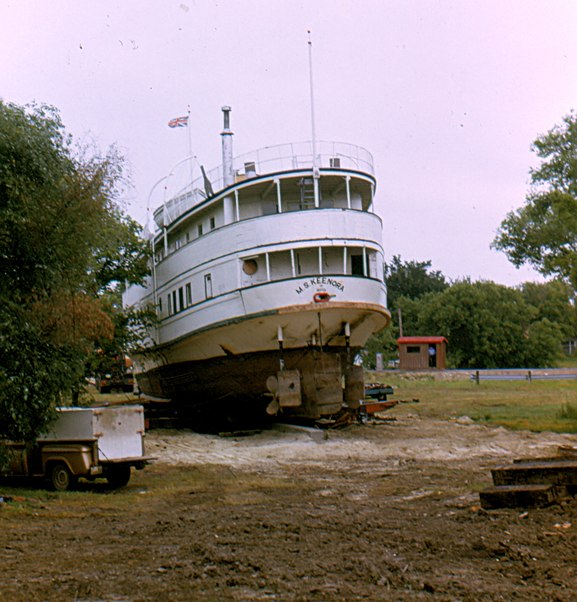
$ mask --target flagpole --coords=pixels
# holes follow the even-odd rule
[[[188,105],[188,113],[187,111],[188,117],[187,121],[188,137],[188,147],[190,160],[189,164],[190,172],[190,191],[192,195],[193,189],[193,161],[192,148],[191,135],[190,116],[191,114],[190,105]]]

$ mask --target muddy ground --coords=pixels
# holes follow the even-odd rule
[[[538,510],[505,509],[490,511],[480,510],[478,491],[490,483],[490,468],[518,457],[550,455],[559,444],[577,445],[575,436],[506,431],[458,421],[431,421],[392,411],[398,420],[376,425],[359,425],[326,433],[284,426],[246,436],[224,437],[181,431],[152,431],[147,436],[148,451],[159,457],[155,464],[135,474],[127,488],[115,492],[96,484],[83,485],[80,492],[47,494],[41,489],[20,490],[18,499],[0,505],[0,599],[13,601],[276,600],[577,600],[577,500]],[[0,495],[15,493],[6,482],[0,482]]]

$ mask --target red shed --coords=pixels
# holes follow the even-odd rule
[[[443,370],[446,366],[446,358],[447,338],[440,336],[407,336],[397,339],[399,351],[399,368],[406,370],[438,369]]]

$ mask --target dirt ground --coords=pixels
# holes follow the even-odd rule
[[[397,420],[377,425],[355,425],[343,430],[326,432],[281,425],[248,436],[222,437],[183,431],[151,431],[147,436],[147,451],[159,458],[153,465],[134,474],[127,488],[114,492],[96,484],[85,484],[80,492],[57,494],[31,488],[30,495],[0,505],[0,600],[22,601],[267,600],[524,600],[577,600],[577,500],[538,510],[507,509],[488,511],[480,509],[478,491],[490,483],[490,468],[522,457],[554,454],[558,445],[577,445],[575,436],[516,432],[470,424],[468,420],[432,421],[419,418],[408,410],[389,414]],[[0,481],[0,495],[10,495],[11,488]]]

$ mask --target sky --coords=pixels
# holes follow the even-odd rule
[[[511,286],[541,277],[529,268],[516,269],[490,245],[505,214],[522,206],[529,187],[530,168],[538,165],[530,144],[552,128],[577,105],[577,2],[573,0],[65,0],[0,0],[0,99],[21,105],[35,101],[56,106],[68,131],[77,141],[105,150],[114,144],[125,157],[132,185],[124,200],[127,212],[145,224],[150,190],[191,149],[208,171],[220,163],[221,106],[230,104],[235,156],[265,146],[311,139],[308,30],[311,34],[316,132],[317,139],[349,142],[367,148],[374,157],[377,180],[376,209],[383,220],[383,242],[387,259],[399,254],[404,261],[429,261],[449,279],[491,280]],[[189,129],[170,129],[167,121],[190,111]]]

